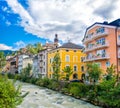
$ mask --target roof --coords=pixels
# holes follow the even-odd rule
[[[85,34],[83,40],[84,40],[87,30],[91,28],[93,26],[97,24],[110,26],[120,27],[120,19],[116,19],[118,20],[115,20],[109,23],[106,21],[102,22],[104,23],[96,22],[90,26],[86,29]]]
[[[109,25],[111,25],[115,26],[120,27],[120,19],[116,19],[118,20],[115,20],[109,23]]]
[[[70,42],[67,43],[66,43],[59,47],[57,48],[67,48],[78,49],[82,49],[84,47]]]

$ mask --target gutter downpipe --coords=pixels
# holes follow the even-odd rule
[[[119,81],[119,77],[118,64],[118,51],[117,38],[117,32],[118,28],[117,26],[115,30],[116,42],[116,63],[117,67],[116,65],[117,69],[117,81]]]

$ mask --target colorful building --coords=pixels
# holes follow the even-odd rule
[[[48,78],[52,78],[53,77],[53,73],[52,62],[54,57],[56,53],[59,53],[61,61],[60,72],[61,76],[62,75],[64,67],[69,66],[73,69],[73,73],[70,77],[70,80],[75,79],[81,79],[82,75],[85,75],[85,63],[83,63],[83,59],[85,56],[85,55],[82,51],[83,46],[80,46],[70,42],[66,43],[61,46],[49,51],[48,54],[48,74],[47,72]]]
[[[84,52],[85,52],[87,56],[85,60],[83,61],[88,62],[93,62],[98,64],[104,71],[104,73],[107,68],[108,67],[112,64],[116,65],[117,67],[117,72],[119,72],[120,70],[120,19],[118,19],[109,23],[107,22],[99,23],[97,22],[92,25],[91,26],[87,28],[83,41],[84,45],[85,45],[85,49]]]
[[[48,62],[48,58],[47,54],[49,50],[54,49],[57,47],[58,47],[58,36],[59,35],[55,34],[54,42],[52,43],[47,43],[44,45],[43,46],[43,50],[40,50],[38,54],[38,62],[39,70],[39,74],[42,78],[47,77],[47,73],[48,69],[47,71],[48,67],[47,69]]]

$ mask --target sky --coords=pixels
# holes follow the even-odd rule
[[[120,0],[0,0],[0,50],[17,50],[20,48],[24,47],[28,44],[34,44],[39,42],[43,44],[47,42],[53,42],[55,35],[56,34],[57,34],[61,44],[66,42],[69,40],[74,43],[78,44],[82,44],[81,40],[83,39],[86,28],[96,22],[102,22],[106,21],[110,22],[119,18],[120,18]]]

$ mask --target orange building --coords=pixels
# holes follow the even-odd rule
[[[84,46],[85,44],[85,48],[84,52],[85,52],[87,56],[86,57],[85,62],[94,62],[98,64],[104,71],[112,64],[116,65],[117,68],[116,69],[117,72],[120,72],[120,19],[118,19],[109,23],[107,22],[99,23],[97,22],[92,25],[91,26],[87,28],[83,41]]]

